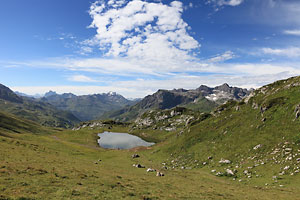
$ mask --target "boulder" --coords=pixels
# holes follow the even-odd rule
[[[155,172],[157,170],[150,168],[149,169],[148,167],[147,172]]]
[[[138,158],[141,157],[137,154],[134,154],[133,153],[132,158]]]
[[[259,144],[254,147],[252,148],[255,150],[256,150],[262,147],[262,146],[263,145]]]
[[[224,159],[223,158],[218,162],[221,164],[230,164],[232,162],[230,160]]]
[[[217,171],[216,176],[222,176],[225,175],[221,172],[218,172]]]
[[[235,175],[233,171],[230,169],[226,169],[226,174],[230,176],[234,176]]]
[[[160,176],[158,177],[164,176],[164,174],[160,172],[157,172],[156,176]]]
[[[133,164],[133,167],[141,168],[145,168],[146,167],[140,164]]]

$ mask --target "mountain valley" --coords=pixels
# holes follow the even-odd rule
[[[143,99],[135,105],[143,108],[133,121],[125,122],[115,121],[111,119],[86,121],[77,124],[71,129],[45,127],[41,125],[7,113],[1,113],[0,130],[1,155],[0,164],[0,198],[5,199],[42,199],[51,194],[53,199],[101,199],[105,198],[112,199],[120,198],[131,199],[178,199],[182,198],[193,199],[296,199],[299,194],[300,146],[299,99],[300,77],[294,77],[289,79],[275,82],[250,92],[245,90],[241,93],[230,92],[219,90],[216,95],[203,89],[201,95],[195,91],[184,90],[160,91]],[[102,149],[97,143],[97,134],[104,131],[128,133],[157,144],[150,147],[140,147],[128,150]],[[186,106],[198,99],[210,101],[211,97],[218,97],[218,101],[206,112]],[[7,102],[21,103],[22,99],[7,90],[2,99]],[[157,177],[152,169],[165,176]],[[140,169],[132,166],[146,166]],[[165,99],[172,100],[167,104]],[[224,100],[228,95],[232,98]],[[135,154],[139,155],[136,159]]]

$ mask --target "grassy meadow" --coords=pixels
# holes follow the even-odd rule
[[[228,178],[214,176],[204,169],[180,170],[181,169],[167,170],[161,169],[161,163],[167,159],[167,155],[160,152],[160,144],[150,148],[138,148],[130,150],[108,150],[100,148],[96,143],[97,133],[104,130],[92,130],[85,129],[78,131],[58,130],[47,133],[34,134],[30,133],[16,134],[12,133],[0,137],[0,199],[125,199],[275,199],[298,199],[300,191],[293,187],[276,188],[270,187],[258,187],[250,183],[240,183]],[[145,172],[148,166],[163,172],[165,176],[157,177],[155,172]],[[146,168],[136,168],[131,165],[138,163],[146,166]],[[137,152],[141,157],[134,159],[130,156]],[[113,131],[124,131],[124,127],[116,127]]]

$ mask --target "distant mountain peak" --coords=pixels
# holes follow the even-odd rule
[[[50,97],[51,96],[56,95],[58,94],[54,91],[52,91],[50,90],[49,92],[45,93],[44,97]]]
[[[107,94],[107,95],[112,96],[116,96],[118,94],[115,92],[109,91]]]
[[[217,86],[213,89],[224,91],[228,91],[231,87],[226,83],[223,84],[219,86]]]
[[[230,88],[229,84],[225,83],[221,85],[221,87],[225,87]]]

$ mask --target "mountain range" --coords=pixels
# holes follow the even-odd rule
[[[224,103],[229,100],[236,100],[238,101],[249,95],[252,90],[249,90],[236,87],[232,87],[225,83],[225,84],[218,86],[214,87],[214,88],[202,85],[196,89],[187,90],[185,89],[159,90],[155,93],[147,96],[133,106],[128,106],[122,109],[116,111],[105,113],[102,117],[102,119],[109,118],[122,121],[128,121],[133,120],[148,110],[159,109],[161,110],[173,108],[177,106],[181,106],[197,111],[204,112],[208,112],[212,111],[216,107]]]
[[[134,105],[137,102],[134,100],[129,100],[118,94],[114,92],[99,94],[87,95],[77,96],[71,93],[58,94],[50,90],[44,97],[39,100],[43,102],[49,103],[59,109],[71,112],[75,116],[82,121],[85,121],[99,119],[105,112],[120,109],[126,106]]]
[[[0,108],[4,111],[29,120],[35,121],[43,125],[59,127],[71,127],[80,122],[85,121],[101,119],[112,119],[122,121],[132,121],[142,114],[149,110],[153,110],[157,109],[162,110],[173,108],[179,106],[187,108],[195,111],[204,112],[209,112],[218,106],[229,100],[240,100],[249,94],[250,90],[234,87],[230,87],[227,83],[213,88],[202,85],[196,89],[188,90],[184,89],[162,90],[158,90],[157,92],[142,99],[130,100],[114,92],[98,94],[77,96],[71,93],[58,94],[54,91],[50,91],[40,98],[34,98],[21,93],[15,93],[4,85],[0,85]]]

